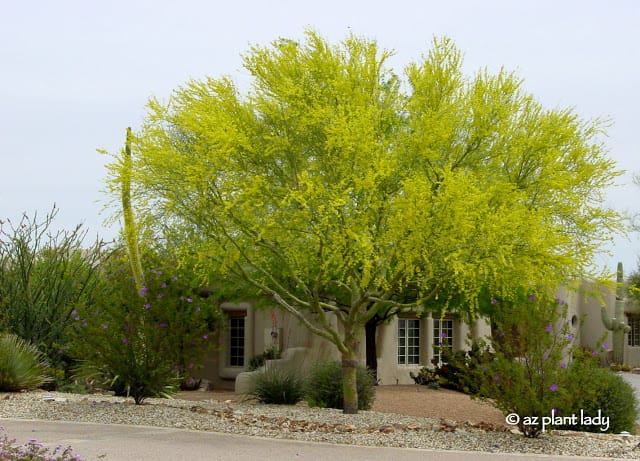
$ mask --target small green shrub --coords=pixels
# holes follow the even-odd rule
[[[82,394],[88,394],[92,393],[93,389],[84,382],[75,381],[71,381],[60,385],[54,390],[65,393]]]
[[[611,370],[615,372],[619,371],[623,371],[627,372],[631,371],[632,367],[631,366],[627,364],[611,363],[609,366]]]
[[[13,334],[0,334],[0,390],[12,392],[38,388],[51,379],[45,374],[48,366],[43,354],[34,346]]]
[[[180,384],[180,389],[182,390],[191,391],[200,389],[200,388],[202,384],[202,379],[196,379],[192,377],[188,377],[190,378],[183,379]]]
[[[343,409],[342,368],[340,362],[330,361],[325,362],[320,362],[311,367],[305,382],[305,397],[310,406],[315,406],[329,408]],[[375,396],[375,381],[371,372],[362,366],[357,366],[357,378],[358,410],[369,410],[373,403]]]
[[[40,387],[44,390],[50,391],[54,391],[58,390],[67,383],[65,375],[65,370],[63,369],[51,366],[51,362],[47,359],[47,363],[49,364],[49,368],[47,370],[47,374],[50,379]]]
[[[249,394],[256,398],[259,402],[267,404],[274,404],[293,405],[304,399],[304,383],[301,377],[293,371],[289,370],[283,370],[272,367],[264,371],[257,374],[254,380],[251,384]]]
[[[635,426],[639,411],[638,402],[633,389],[622,377],[606,368],[599,367],[591,360],[582,359],[578,357],[569,367],[567,375],[567,385],[580,391],[573,394],[574,398],[568,408],[560,409],[560,415],[578,415],[583,414],[590,417],[598,416],[600,410],[602,417],[609,417],[609,427],[605,428],[601,425],[580,424],[571,426],[562,426],[566,429],[591,432],[602,432],[617,433],[625,431],[635,434]]]
[[[254,371],[260,368],[265,364],[267,360],[273,360],[281,358],[281,353],[275,346],[266,350],[262,353],[254,356],[249,360],[248,371]]]
[[[454,390],[468,394],[476,394],[480,393],[481,371],[483,367],[494,360],[494,355],[484,341],[473,341],[469,350],[465,351],[460,350],[452,353],[443,353],[442,357],[443,363],[438,364],[435,369],[436,374],[441,387]]]
[[[438,364],[435,369],[435,373],[442,387],[445,388],[462,392],[465,384],[463,384],[466,366],[466,360],[465,351],[456,351],[452,353],[442,353],[442,363]]]
[[[410,372],[409,374],[416,384],[420,385],[424,385],[432,389],[440,389],[440,381],[438,376],[435,370],[426,367],[422,367],[417,374]]]

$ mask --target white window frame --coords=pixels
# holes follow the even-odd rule
[[[443,318],[441,319],[433,319],[433,345],[434,363],[440,364],[447,363],[442,361],[442,352],[444,348],[451,354],[453,351],[453,342],[454,338],[453,334],[454,330],[454,320],[450,318]]]
[[[398,318],[398,337],[397,360],[399,365],[418,365],[420,362],[420,320],[416,318]]]
[[[640,347],[640,315],[636,314],[637,315],[627,315],[627,323],[630,327],[630,331],[628,332],[627,345],[633,347]]]

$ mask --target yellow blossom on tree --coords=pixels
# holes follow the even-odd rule
[[[521,81],[505,70],[493,75],[481,70],[472,78],[463,75],[461,54],[449,39],[435,40],[427,56],[406,68],[406,81],[386,66],[391,53],[380,49],[374,41],[354,36],[332,45],[315,32],[308,32],[303,42],[281,39],[268,46],[253,46],[244,58],[244,66],[253,78],[250,90],[243,94],[229,78],[194,80],[177,89],[166,103],[151,100],[147,119],[133,142],[131,181],[140,221],[164,238],[178,238],[185,255],[210,272],[237,277],[271,298],[316,334],[334,343],[343,357],[345,413],[358,411],[354,372],[364,325],[382,312],[419,311],[430,300],[445,303],[455,295],[472,314],[482,289],[504,298],[519,287],[548,287],[588,273],[594,255],[620,225],[619,215],[603,205],[602,192],[619,175],[600,142],[601,122],[581,120],[572,110],[546,109],[521,89]],[[340,328],[334,328],[328,316],[336,317]]]

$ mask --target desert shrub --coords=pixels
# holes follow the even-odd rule
[[[631,366],[627,364],[611,363],[609,366],[611,370],[615,372],[622,371],[627,372],[631,371],[632,367]]]
[[[172,398],[180,388],[180,377],[172,371],[167,361],[160,358],[157,354],[149,353],[140,347],[124,347],[121,352],[122,358],[116,361],[107,359],[103,360],[101,366],[88,361],[81,364],[77,370],[77,377],[82,381],[88,382],[91,387],[109,388],[118,396],[133,397],[135,404],[142,404],[144,400],[150,397]],[[114,355],[109,356],[112,360]],[[119,374],[114,373],[119,370]]]
[[[277,404],[292,405],[297,403],[304,398],[304,383],[302,378],[293,370],[285,370],[272,367],[258,373],[251,384],[249,394],[257,399],[259,402],[267,404]]]
[[[81,457],[72,453],[71,447],[66,447],[58,446],[51,450],[35,440],[30,440],[23,445],[15,445],[16,439],[9,439],[7,435],[3,432],[3,428],[0,428],[0,459],[4,461],[84,461]]]
[[[248,370],[252,371],[256,370],[260,368],[265,364],[267,360],[280,359],[281,355],[280,351],[275,347],[271,347],[260,354],[253,356],[249,361]]]
[[[440,389],[440,380],[438,375],[435,370],[427,367],[421,367],[417,374],[410,372],[409,374],[416,384],[420,385],[424,385],[432,389]]]
[[[493,361],[494,355],[485,341],[478,340],[470,341],[470,348],[466,351],[461,350],[450,353],[443,353],[442,358],[442,363],[438,363],[434,371],[438,378],[440,385],[444,388],[450,389],[469,394],[477,394],[480,392],[481,372],[485,365]]]
[[[71,230],[54,231],[52,227],[58,210],[55,206],[45,217],[23,215],[20,221],[14,224],[11,220],[0,221],[0,326],[3,330],[17,335],[40,349],[47,357],[48,362],[53,366],[64,371],[63,376],[70,368],[71,362],[65,352],[67,341],[65,330],[73,320],[71,313],[77,306],[89,306],[95,301],[94,292],[98,282],[97,268],[106,255],[105,246],[100,240],[88,246],[84,242],[87,233],[80,225]]]
[[[478,396],[492,400],[505,415],[512,414],[518,415],[518,420],[514,422],[526,437],[538,437],[546,428],[542,425],[543,417],[549,417],[554,409],[563,409],[571,407],[572,390],[568,387],[566,358],[569,354],[573,339],[568,323],[562,321],[566,307],[562,301],[540,300],[533,296],[520,298],[517,302],[492,301],[495,307],[493,318],[495,328],[491,342],[495,353],[494,359],[482,365],[477,375],[479,380]]]
[[[465,351],[456,351],[454,352],[443,352],[441,357],[442,362],[437,364],[434,371],[439,380],[441,387],[462,392],[464,387],[464,376],[466,369],[466,356]]]
[[[67,393],[80,394],[90,394],[95,390],[89,386],[86,382],[81,382],[76,380],[74,381],[68,381],[58,386],[55,390],[59,392]]]
[[[222,316],[214,300],[194,297],[193,290],[176,275],[160,269],[152,269],[145,274],[143,287],[138,291],[126,265],[104,274],[101,305],[90,308],[79,308],[73,312],[74,356],[83,361],[77,377],[108,385],[118,394],[133,396],[136,403],[141,403],[145,398],[155,396],[169,396],[176,392],[181,382],[195,382],[192,373],[200,367],[207,351],[214,347],[213,336],[221,323]]]
[[[31,389],[39,387],[51,379],[46,374],[46,370],[48,365],[44,356],[37,348],[24,340],[12,334],[0,334],[0,390],[13,392]]]
[[[305,381],[305,397],[310,406],[315,406],[329,408],[343,409],[344,406],[342,385],[343,381],[341,363],[333,361],[315,363],[310,369]],[[375,381],[370,371],[362,366],[357,366],[357,384],[358,406],[358,410],[367,410],[371,408],[375,397]]]
[[[480,390],[481,376],[480,370],[488,363],[492,361],[494,356],[487,344],[483,341],[472,341],[469,351],[442,352],[442,362],[436,364],[435,368],[422,367],[417,374],[410,372],[410,376],[416,383],[436,389],[441,387],[458,391],[468,394],[478,394]]]
[[[581,431],[618,433],[624,431],[635,434],[635,428],[639,410],[638,402],[633,389],[622,377],[606,368],[601,368],[591,360],[580,357],[576,357],[569,367],[566,379],[567,385],[580,391],[572,393],[573,397],[569,406],[559,410],[559,415],[579,415],[583,414],[590,417],[597,417],[599,413],[604,417],[608,417],[609,424],[608,428],[599,424],[581,424],[581,418],[577,418],[578,424],[561,426],[562,428]]]

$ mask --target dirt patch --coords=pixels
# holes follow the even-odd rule
[[[488,403],[471,399],[468,395],[455,391],[443,389],[430,389],[424,386],[412,385],[402,385],[380,386],[376,388],[376,397],[372,410],[388,413],[394,413],[414,416],[440,418],[463,422],[469,421],[475,423],[485,422],[495,424],[504,424],[504,418],[502,412]]]
[[[504,417],[500,411],[488,403],[475,400],[462,393],[444,389],[433,390],[424,386],[412,385],[391,385],[376,387],[376,395],[372,410],[387,413],[392,413],[422,417],[440,418],[462,422],[504,424]],[[209,400],[238,402],[243,400],[245,396],[222,390],[215,390],[211,391],[181,391],[176,398],[187,400]]]

